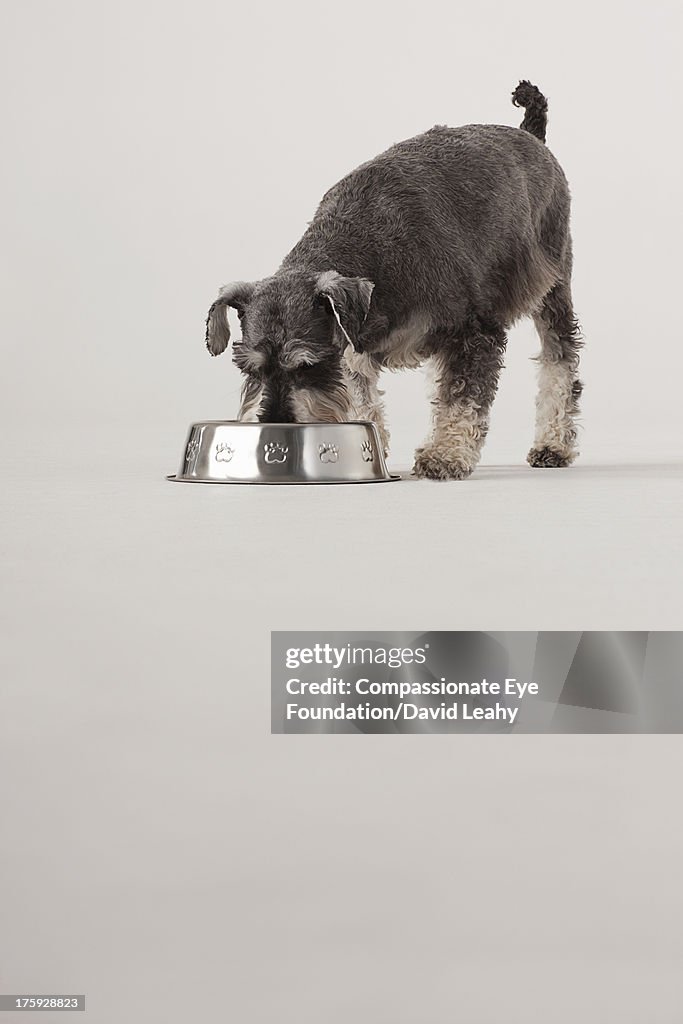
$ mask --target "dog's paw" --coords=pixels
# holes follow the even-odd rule
[[[441,451],[425,447],[416,451],[415,461],[412,473],[418,478],[436,480],[463,480],[470,476],[474,468],[448,456]]]
[[[532,448],[528,454],[527,459],[528,464],[535,468],[561,468],[569,466],[573,461],[577,453],[562,453],[547,446],[540,448]]]
[[[286,461],[289,449],[278,442],[269,442],[264,445],[265,462],[270,464],[283,463]]]
[[[323,443],[319,445],[319,457],[321,462],[326,463],[337,463],[339,456],[339,450],[336,444],[328,443]]]

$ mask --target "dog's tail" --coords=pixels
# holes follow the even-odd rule
[[[548,101],[538,88],[525,79],[518,84],[512,95],[512,101],[514,105],[525,109],[525,114],[520,128],[528,132],[544,142],[546,141],[546,136]]]

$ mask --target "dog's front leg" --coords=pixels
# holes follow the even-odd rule
[[[456,332],[441,330],[432,335],[434,383],[432,434],[424,446],[417,450],[413,472],[417,477],[441,480],[461,480],[469,476],[478,463],[488,429],[490,408],[496,392],[507,339],[503,329],[495,325],[484,325],[474,322],[468,324],[466,329]]]
[[[385,411],[382,392],[378,387],[380,367],[371,356],[363,355],[351,351],[346,353],[346,384],[358,419],[373,422],[377,426],[385,456],[389,451],[390,435],[385,422]]]

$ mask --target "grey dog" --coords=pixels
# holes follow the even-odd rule
[[[570,199],[566,177],[545,144],[547,101],[536,87],[523,80],[513,92],[513,102],[526,110],[520,129],[496,125],[439,126],[400,143],[350,173],[325,194],[310,225],[274,275],[258,282],[234,282],[222,288],[207,317],[206,343],[213,356],[226,350],[230,337],[226,306],[237,309],[243,336],[234,347],[234,361],[244,375],[240,418],[269,422],[373,420],[387,449],[389,440],[378,382],[381,370],[418,366],[428,360],[433,370],[433,425],[430,437],[415,455],[414,474],[431,479],[463,479],[471,473],[480,458],[505,351],[507,328],[522,315],[532,316],[541,340],[535,440],[527,459],[533,467],[565,467],[577,456],[576,425],[581,385],[577,375],[580,334],[571,299],[572,248],[569,225]]]

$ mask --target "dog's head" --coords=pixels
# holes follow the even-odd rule
[[[257,283],[237,282],[222,287],[207,316],[206,344],[213,356],[226,350],[230,339],[226,307],[235,308],[240,320],[243,338],[234,345],[233,360],[244,375],[240,419],[254,419],[264,422],[284,422],[345,421],[353,415],[351,399],[346,387],[344,353],[348,345],[354,346],[369,309],[374,284],[365,278],[343,277],[334,271],[312,274],[300,271],[284,271]]]

